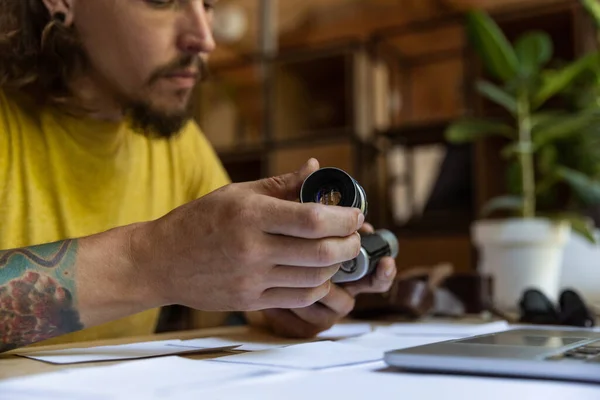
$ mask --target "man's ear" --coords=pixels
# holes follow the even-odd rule
[[[73,19],[74,3],[77,0],[42,0],[48,11],[53,18],[57,13],[62,13],[65,18],[63,22],[64,26],[69,26],[73,23]]]

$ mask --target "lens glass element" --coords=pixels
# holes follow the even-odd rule
[[[342,263],[341,268],[342,271],[346,273],[350,274],[355,272],[357,268],[357,262],[356,258]]]
[[[342,199],[342,194],[336,188],[330,188],[326,187],[328,188],[323,188],[319,190],[316,194],[315,202],[326,205],[339,205]]]
[[[300,202],[305,203],[313,202],[328,205],[359,208],[366,217],[368,205],[366,193],[362,187],[347,173],[337,168],[329,167],[325,167],[313,172],[310,176],[305,179],[300,190]]]

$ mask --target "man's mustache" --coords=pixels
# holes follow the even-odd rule
[[[149,79],[149,83],[150,85],[162,78],[173,73],[183,70],[191,70],[198,71],[199,77],[199,81],[204,81],[208,79],[209,75],[209,70],[207,62],[202,58],[198,56],[184,56],[156,70]]]

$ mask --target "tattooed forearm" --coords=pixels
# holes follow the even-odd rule
[[[0,251],[0,353],[74,331],[83,329],[76,306],[75,275],[75,261],[78,244],[77,240],[69,240],[60,242],[20,249]]]

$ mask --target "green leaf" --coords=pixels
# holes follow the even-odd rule
[[[506,82],[515,77],[518,69],[518,60],[514,50],[506,37],[492,18],[484,12],[476,10],[467,13],[467,33],[471,42],[483,61],[487,69],[493,76]]]
[[[538,168],[541,173],[546,175],[551,173],[551,171],[555,170],[558,157],[558,152],[556,146],[548,145],[541,148],[539,152],[538,159]]]
[[[553,51],[553,44],[551,38],[546,32],[538,31],[532,31],[525,34],[518,39],[515,44],[515,50],[519,63],[519,73],[521,77],[529,78],[538,72],[542,66],[546,64],[551,59]]]
[[[501,196],[495,198],[491,200],[483,207],[482,212],[482,216],[487,216],[496,211],[501,210],[520,211],[523,207],[523,199],[518,196]]]
[[[494,135],[502,135],[508,137],[512,137],[514,133],[513,127],[494,121],[474,118],[466,118],[457,121],[449,126],[445,133],[446,140],[453,143],[462,143],[469,142],[489,136]]]
[[[519,142],[515,142],[517,143],[512,143],[504,147],[501,151],[501,155],[505,158],[509,158],[516,155],[523,153],[534,153],[534,148],[531,143]]]
[[[589,220],[578,216],[574,216],[568,219],[571,224],[571,227],[573,231],[579,234],[593,244],[597,244],[596,238],[593,225]]]
[[[549,214],[548,218],[555,221],[565,221],[569,223],[573,232],[577,233],[588,241],[593,244],[597,244],[593,221],[589,218],[577,214],[569,213],[559,213],[557,214]]]
[[[591,179],[587,176],[580,172],[566,167],[560,167],[557,172],[560,177],[569,185],[580,199],[580,200],[588,205],[595,205],[600,203],[600,182]]]
[[[560,182],[560,178],[556,173],[552,173],[547,175],[542,179],[538,183],[536,187],[536,195],[551,195],[554,194],[549,192],[556,184]]]
[[[558,139],[566,138],[574,134],[578,134],[591,124],[595,117],[595,113],[590,111],[585,111],[572,115],[558,116],[553,119],[549,119],[545,124],[540,126],[532,131],[533,141],[536,146],[539,147]]]
[[[507,171],[506,178],[507,188],[508,192],[514,195],[519,195],[522,191],[522,181],[521,166],[519,161],[517,160],[509,163],[507,167]]]
[[[558,71],[550,71],[544,75],[543,83],[539,91],[534,95],[533,102],[534,109],[538,108],[551,98],[566,89],[584,72],[593,65],[598,62],[598,53],[594,52],[588,54],[560,70]]]
[[[583,6],[590,15],[594,20],[597,27],[600,28],[600,3],[596,0],[580,0]]]
[[[552,111],[548,112],[542,112],[531,115],[531,128],[535,131],[536,129],[541,128],[548,125],[552,125],[558,118],[568,115],[565,112]]]
[[[479,92],[493,102],[503,107],[507,110],[514,115],[517,113],[517,103],[516,99],[504,90],[497,86],[489,82],[485,81],[479,81],[476,86],[478,91]]]

